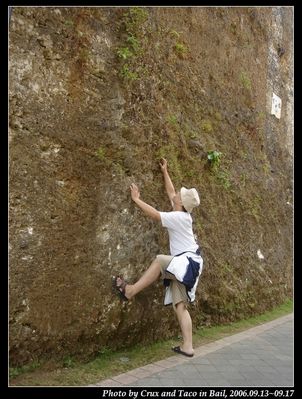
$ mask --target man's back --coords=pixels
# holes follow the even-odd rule
[[[190,251],[194,252],[198,249],[198,245],[195,240],[192,228],[192,218],[190,214],[186,212],[180,211],[174,211],[170,212],[160,212],[161,219],[162,225],[168,229],[170,244],[170,252],[172,256],[176,255],[183,252]]]

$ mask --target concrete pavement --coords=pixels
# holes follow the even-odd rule
[[[231,387],[267,386],[290,387],[294,386],[293,373],[293,313],[269,322],[207,344],[195,349],[195,355],[192,359],[181,355],[175,355],[163,360],[147,365],[99,382],[89,386],[110,387],[120,386],[129,387]]]

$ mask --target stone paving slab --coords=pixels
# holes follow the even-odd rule
[[[239,386],[264,386],[293,387],[293,313],[269,322],[207,344],[195,349],[195,357],[189,358],[179,355],[175,355],[163,360],[132,370],[90,386],[131,386],[135,387],[144,386],[168,387],[175,386],[183,387],[206,386]]]

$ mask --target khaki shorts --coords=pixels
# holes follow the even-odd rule
[[[168,265],[173,258],[173,256],[159,254],[156,258],[160,264],[161,268],[162,278],[171,280],[170,284],[172,292],[172,296],[173,306],[175,309],[175,305],[180,302],[184,302],[186,304],[189,302],[187,293],[185,285],[176,280],[176,277],[172,274],[166,271],[166,269]]]

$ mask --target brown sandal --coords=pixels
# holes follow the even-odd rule
[[[120,276],[116,276],[115,278],[114,276],[114,287],[115,289],[123,300],[128,301],[128,299],[125,294],[125,289],[127,285],[127,284],[124,279]],[[117,280],[118,278],[122,280],[121,284],[119,285],[117,285]]]

